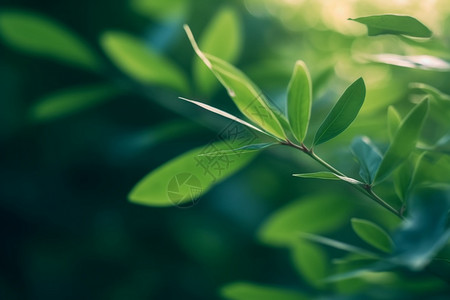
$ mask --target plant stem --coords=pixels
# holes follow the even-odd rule
[[[371,185],[362,186],[358,184],[353,184],[348,182],[351,186],[360,192],[367,196],[386,209],[400,218],[403,219],[402,214],[377,195],[372,189]],[[332,172],[338,175],[347,177],[347,176],[332,166],[317,155],[313,152],[312,148],[308,149],[304,144],[298,145],[288,140],[280,143],[283,145],[289,146],[299,150],[306,154],[326,168]]]

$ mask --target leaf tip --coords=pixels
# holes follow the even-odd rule
[[[189,26],[190,25],[185,24],[184,23],[183,28],[193,48],[196,53],[209,69],[212,69],[212,65],[211,63],[200,49]]]

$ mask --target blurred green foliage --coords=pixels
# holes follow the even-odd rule
[[[449,131],[450,8],[445,1],[330,1],[217,0],[213,1],[163,0],[99,1],[4,0],[0,7],[0,91],[0,220],[3,240],[0,255],[0,299],[240,299],[310,299],[316,297],[367,299],[445,299],[450,290],[442,278],[449,278],[448,211],[448,187],[441,189],[450,182]],[[286,110],[287,89],[294,64],[302,59],[309,68],[312,87],[311,115],[308,132],[315,132],[347,85],[363,76],[367,90],[364,103],[354,122],[340,135],[317,147],[317,153],[347,175],[371,183],[377,176],[374,165],[385,164],[383,173],[393,172],[393,180],[384,181],[376,191],[397,210],[406,210],[411,221],[407,224],[341,182],[293,178],[291,174],[319,171],[320,165],[287,147],[270,147],[252,160],[251,164],[213,188],[190,207],[154,208],[126,201],[128,193],[139,180],[168,161],[198,146],[200,151],[242,127],[180,100],[179,96],[197,99],[236,115],[241,112],[271,134],[281,138],[287,133],[285,119],[278,113]],[[411,14],[433,32],[431,39],[412,39],[410,29],[376,28],[375,32],[407,34],[368,37],[365,26],[346,19],[385,13]],[[257,98],[258,108],[276,108],[269,120],[254,115],[244,97],[237,109],[218,82],[193,51],[182,26],[188,23],[217,75],[229,90],[238,88]],[[251,144],[266,145],[268,138],[246,130],[244,136]],[[168,179],[158,175],[160,183],[147,192],[164,195]],[[404,267],[394,270],[373,262],[380,256]],[[412,191],[420,183],[438,185],[441,192]],[[352,159],[351,142],[362,134],[372,139],[353,142],[353,150],[365,171]],[[313,134],[298,134],[306,145],[313,144]],[[376,153],[387,151],[392,154],[381,163]],[[428,118],[424,108],[423,95],[429,95]],[[405,142],[396,140],[397,132],[407,132]],[[186,165],[189,170],[179,169],[179,173],[194,171],[191,160]],[[412,19],[422,36],[429,33]],[[396,171],[389,167],[394,164],[403,164]],[[417,152],[405,159],[404,152]],[[340,250],[320,245],[336,245]],[[393,250],[387,257],[382,250]],[[243,73],[226,63],[236,65]],[[370,156],[370,162],[359,159]]]

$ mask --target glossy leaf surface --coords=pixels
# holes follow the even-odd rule
[[[314,140],[314,144],[317,145],[327,141],[335,137],[345,130],[353,121],[356,117],[364,101],[366,91],[364,82],[362,78],[358,78],[353,84],[349,86],[332,109],[317,131]]]
[[[312,99],[312,87],[311,78],[308,69],[303,61],[297,61],[288,87],[288,96],[287,100],[288,110],[288,118],[293,134],[299,142],[303,142],[306,135],[310,119]]]
[[[350,19],[351,20],[361,23],[366,25],[368,29],[368,36],[374,36],[384,34],[396,34],[405,35],[413,37],[431,37],[432,33],[426,26],[415,18],[406,15],[390,14],[384,14],[382,15],[375,15]]]

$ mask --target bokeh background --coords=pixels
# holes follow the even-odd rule
[[[290,149],[273,149],[263,152],[247,167],[213,189],[190,208],[153,208],[128,202],[127,195],[136,182],[159,165],[192,148],[211,142],[230,122],[177,100],[178,96],[196,98],[232,112],[236,112],[224,89],[213,83],[204,84],[195,73],[195,56],[182,28],[186,22],[199,39],[223,10],[232,11],[238,22],[235,52],[229,60],[249,75],[277,106],[283,109],[286,89],[295,61],[301,58],[309,66],[314,82],[313,124],[317,125],[348,84],[363,75],[368,88],[366,101],[356,122],[339,138],[317,150],[339,168],[356,175],[357,169],[347,148],[353,136],[361,133],[370,136],[383,146],[387,144],[386,108],[393,103],[403,114],[411,107],[408,83],[417,81],[431,84],[445,92],[450,92],[448,73],[435,72],[371,63],[368,56],[385,52],[406,55],[438,54],[442,58],[449,58],[450,54],[438,47],[450,44],[450,7],[446,0],[414,1],[392,0],[386,1],[226,0],[131,0],[105,1],[1,0],[0,13],[13,10],[30,11],[54,20],[79,36],[96,52],[103,65],[99,71],[93,72],[18,49],[0,35],[0,299],[216,299],[221,286],[233,281],[244,280],[306,290],[311,289],[292,264],[287,249],[265,246],[257,237],[258,229],[272,212],[292,201],[325,190],[341,193],[353,205],[348,217],[369,215],[389,227],[396,225],[373,205],[341,184],[299,180],[290,174],[317,170],[318,166]],[[181,91],[173,86],[140,82],[122,71],[110,58],[101,43],[101,36],[113,30],[133,35],[179,68],[186,78],[189,88]],[[413,15],[431,28],[440,44],[435,48],[404,43],[394,36],[366,37],[366,27],[346,19],[377,13],[400,13]],[[119,89],[120,93],[84,110],[56,117],[32,118],[30,112],[38,101],[57,91],[104,82]],[[429,140],[434,141],[443,133],[430,131]],[[338,235],[345,239],[348,223]],[[222,46],[231,42],[224,40]]]

